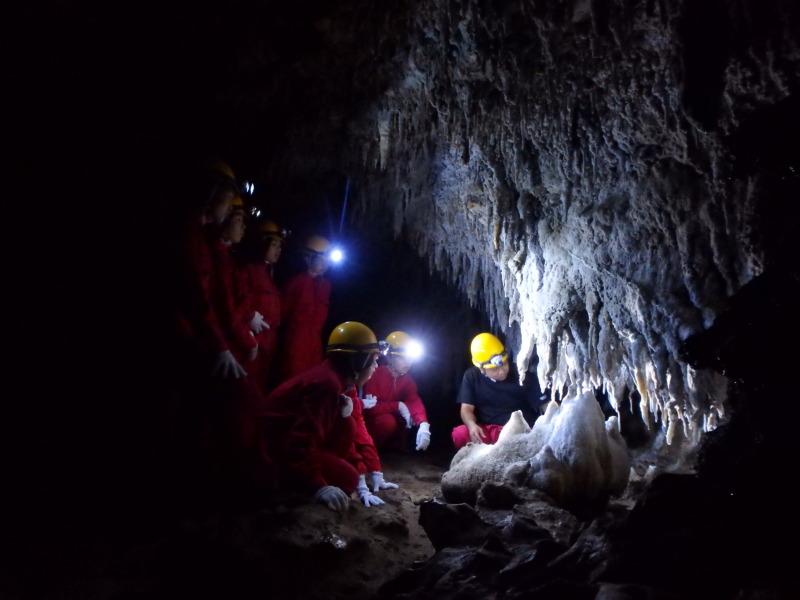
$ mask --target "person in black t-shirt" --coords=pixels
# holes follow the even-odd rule
[[[481,333],[472,340],[471,347],[472,362],[476,367],[471,367],[464,373],[456,402],[460,404],[460,415],[464,424],[454,428],[451,435],[456,450],[470,442],[494,444],[513,412],[521,409],[528,424],[532,425],[540,413],[539,409],[542,404],[541,393],[535,376],[526,377],[525,385],[520,385],[517,371],[509,363],[508,354],[500,340],[490,333]]]

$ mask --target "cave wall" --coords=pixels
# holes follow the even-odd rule
[[[352,44],[356,57],[349,66],[352,86],[367,78],[375,84],[372,95],[353,105],[341,129],[346,139],[341,167],[355,178],[356,222],[365,229],[381,224],[412,245],[428,264],[490,316],[494,329],[507,335],[522,372],[537,357],[541,388],[603,388],[619,402],[628,388],[641,394],[644,419],[695,438],[726,415],[726,378],[709,371],[692,369],[679,359],[680,341],[708,327],[725,309],[728,297],[794,247],[793,240],[768,224],[798,215],[786,185],[776,193],[775,180],[796,180],[797,143],[781,138],[780,131],[797,126],[797,117],[769,120],[769,115],[797,113],[799,9],[793,3],[645,1],[495,2],[434,0],[416,3],[392,3],[350,11],[327,30],[330,44]],[[303,140],[313,128],[308,124],[293,139]],[[757,148],[772,148],[770,165]],[[787,145],[783,153],[775,149],[776,140]]]

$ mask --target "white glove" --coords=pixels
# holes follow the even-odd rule
[[[398,410],[399,410],[401,416],[405,419],[407,428],[412,428],[414,423],[409,410],[404,402],[399,402]]]
[[[370,409],[372,408],[377,404],[377,397],[371,394],[368,394],[362,398],[362,401],[365,409]]]
[[[225,378],[232,376],[237,379],[241,376],[242,377],[246,376],[246,372],[228,349],[219,353],[211,372],[212,376],[218,376]]]
[[[250,329],[256,334],[260,333],[262,330],[266,330],[270,329],[269,325],[265,322],[262,315],[256,310],[254,317],[250,320]]]
[[[335,511],[342,511],[347,510],[349,503],[349,498],[343,490],[334,486],[326,486],[319,489],[314,496],[314,501],[324,505],[328,508]]]
[[[344,419],[352,415],[353,409],[353,403],[352,399],[349,395],[345,394],[340,394],[341,406],[341,410],[340,408],[341,415]]]
[[[393,483],[384,481],[383,474],[382,472],[376,472],[372,472],[373,492],[377,492],[382,489],[397,489],[398,485]]]
[[[422,422],[419,426],[416,438],[416,450],[426,450],[429,445],[431,437],[430,430],[430,424],[427,422]]]
[[[381,505],[385,503],[382,499],[372,494],[369,490],[365,480],[365,476],[363,473],[360,477],[356,491],[360,499],[366,507]]]

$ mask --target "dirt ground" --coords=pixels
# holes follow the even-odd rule
[[[451,454],[418,453],[384,453],[381,457],[385,480],[398,484],[398,489],[383,490],[378,495],[385,501],[385,505],[366,507],[353,499],[346,513],[338,514],[318,505],[305,505],[294,508],[299,518],[280,535],[285,539],[304,540],[319,549],[319,544],[329,544],[334,550],[322,554],[340,553],[341,557],[332,557],[337,568],[321,568],[317,573],[317,582],[298,596],[311,599],[340,598],[355,600],[371,598],[382,583],[394,577],[417,561],[423,561],[434,555],[434,549],[419,522],[419,505],[427,500],[441,497],[440,483],[442,475],[449,466]]]
[[[0,542],[4,560],[0,575],[6,581],[0,597],[17,599],[78,600],[158,600],[175,598],[249,600],[275,598],[285,600],[372,599],[382,584],[410,567],[433,556],[435,551],[419,522],[420,504],[441,496],[441,476],[449,467],[452,451],[382,453],[384,478],[400,488],[378,492],[385,505],[366,507],[353,498],[347,511],[338,513],[300,497],[282,499],[266,507],[207,514],[157,524],[148,517],[122,527],[126,534],[88,529],[73,521],[39,522],[38,532],[21,536],[6,535]],[[578,523],[561,532],[568,515],[549,509],[534,516],[546,528],[551,520],[553,535],[568,539]],[[657,462],[649,455],[635,459],[630,491],[643,485]],[[64,529],[57,545],[50,541],[53,524]],[[123,510],[112,515],[109,523],[120,524],[127,516]],[[490,523],[506,515],[489,513],[480,515]],[[619,500],[628,509],[635,495]]]

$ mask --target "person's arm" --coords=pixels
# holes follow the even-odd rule
[[[423,403],[418,393],[418,389],[416,383],[409,374],[403,376],[404,387],[401,399],[408,408],[415,425],[428,421],[426,411]]]
[[[475,403],[477,400],[474,387],[475,383],[475,377],[480,375],[476,375],[476,369],[471,368],[464,372],[457,396],[457,401],[460,405],[460,416],[462,421],[469,431],[471,440],[478,443],[482,443],[483,431],[477,422],[477,417],[475,411]]]
[[[372,378],[364,384],[362,392],[363,395],[371,394],[377,398],[377,402],[372,408],[368,409],[368,413],[371,418],[384,414],[399,414],[399,401],[395,399],[390,387],[385,383],[384,374],[380,369],[375,372]]]
[[[463,422],[467,427],[469,431],[471,441],[478,443],[483,443],[483,439],[486,437],[477,421],[475,413],[475,406],[473,405],[462,403],[460,410],[460,415]]]

